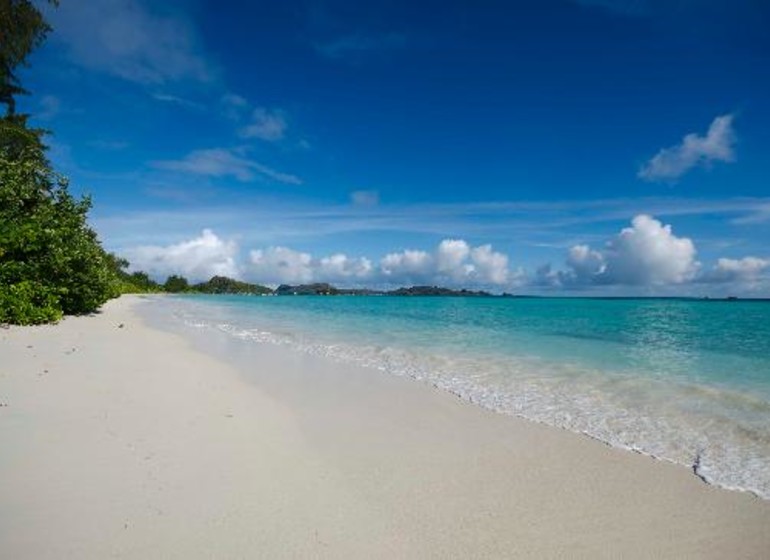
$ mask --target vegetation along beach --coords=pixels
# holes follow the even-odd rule
[[[767,163],[770,123],[770,8],[748,0],[667,3],[656,0],[559,0],[500,2],[242,2],[115,0],[0,0],[0,558],[17,560],[131,558],[667,558],[762,559],[770,557],[770,204]]]

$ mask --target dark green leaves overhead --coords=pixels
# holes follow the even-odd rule
[[[18,67],[27,65],[27,58],[31,52],[43,42],[46,36],[51,29],[38,9],[28,0],[0,0],[0,103],[6,104],[9,115],[15,114],[15,96],[26,92],[21,86],[15,71]],[[54,5],[58,5],[58,0],[48,2]]]

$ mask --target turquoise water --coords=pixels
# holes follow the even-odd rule
[[[770,499],[770,302],[639,299],[562,299],[322,297],[191,296],[158,300],[160,309],[187,325],[224,332],[240,339],[286,345],[300,351],[323,355],[426,381],[485,407],[580,432],[614,445],[693,467],[704,480],[730,488],[747,490]]]

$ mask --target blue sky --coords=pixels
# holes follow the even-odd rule
[[[55,30],[23,76],[33,94],[21,105],[40,126],[52,129],[51,160],[72,180],[73,190],[93,195],[92,222],[107,247],[160,278],[177,271],[197,280],[219,273],[267,283],[325,281],[354,286],[423,283],[472,286],[525,293],[770,295],[770,175],[767,170],[770,142],[770,6],[759,0],[549,0],[521,2],[209,2],[202,0],[63,0],[59,10],[47,10]]]

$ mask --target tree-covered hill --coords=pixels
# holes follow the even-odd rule
[[[259,295],[272,294],[273,290],[265,286],[239,281],[222,276],[214,276],[209,281],[197,284],[192,287],[192,291],[200,293],[215,294],[240,294]]]

